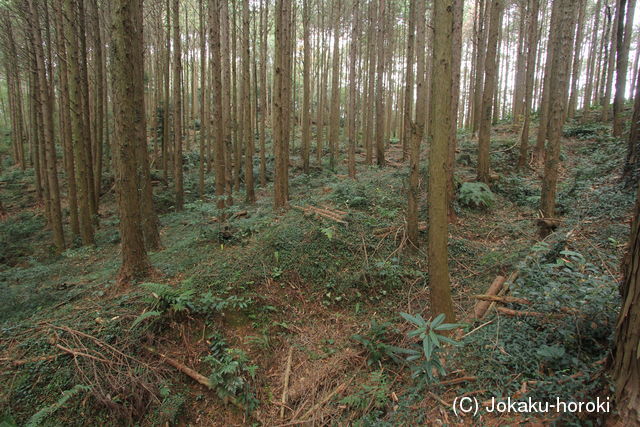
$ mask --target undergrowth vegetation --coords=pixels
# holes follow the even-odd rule
[[[511,303],[507,308],[541,314],[521,318],[495,314],[487,321],[452,326],[425,315],[427,273],[426,232],[420,235],[421,248],[409,250],[404,231],[406,169],[359,166],[357,182],[320,169],[291,177],[291,209],[281,214],[273,213],[270,183],[259,195],[255,207],[237,203],[220,211],[213,197],[213,182],[207,181],[207,199],[197,200],[197,156],[186,156],[185,176],[186,202],[184,212],[174,213],[172,191],[160,184],[154,188],[154,200],[160,213],[163,249],[149,254],[156,273],[148,283],[134,285],[126,293],[114,290],[119,240],[112,193],[105,196],[96,247],[69,249],[58,257],[51,252],[43,218],[35,205],[33,191],[20,191],[33,177],[17,170],[3,170],[3,201],[11,219],[0,222],[0,354],[8,360],[22,362],[1,372],[0,414],[20,425],[32,421],[51,425],[131,423],[161,425],[208,417],[207,404],[219,415],[224,401],[240,408],[224,420],[231,424],[246,419],[267,424],[281,418],[271,409],[280,398],[280,378],[290,347],[299,372],[329,372],[305,388],[305,379],[292,372],[292,404],[313,406],[301,396],[322,389],[327,394],[343,385],[328,402],[334,422],[357,425],[417,424],[429,420],[428,392],[444,396],[448,389],[439,383],[451,375],[472,375],[478,379],[454,390],[458,394],[481,391],[477,398],[528,396],[538,399],[589,397],[609,386],[601,362],[609,352],[618,304],[616,274],[628,232],[625,221],[634,196],[617,180],[625,146],[609,136],[609,128],[597,123],[567,125],[564,163],[557,200],[563,220],[554,234],[539,244],[534,225],[541,192],[538,178],[528,170],[515,171],[514,134],[499,134],[492,158],[499,176],[490,186],[473,182],[476,144],[463,132],[459,133],[457,223],[451,227],[449,249],[455,302],[462,315],[475,302],[468,296],[484,292],[495,276],[520,272],[510,286],[510,294],[528,303]],[[166,364],[158,353],[183,363],[206,377],[210,390],[195,387],[191,379]],[[308,206],[344,211],[343,224],[305,211]],[[74,358],[56,345],[115,361],[88,363],[85,357]],[[423,199],[419,207],[421,220],[427,217]]]

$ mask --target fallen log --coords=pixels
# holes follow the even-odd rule
[[[476,303],[474,310],[474,317],[478,319],[482,319],[488,310],[491,305],[491,301],[481,300]],[[497,295],[501,289],[506,280],[505,276],[497,276],[492,283],[487,291],[485,295]]]
[[[519,273],[520,272],[516,271],[511,273],[504,283],[497,295],[501,296],[505,295],[508,291],[511,284],[517,277]],[[495,302],[491,302],[489,308],[490,311],[496,304]]]
[[[515,303],[525,305],[532,303],[527,299],[510,296],[486,295],[474,295],[473,298],[478,300],[485,301],[501,303]]]
[[[532,311],[525,311],[515,310],[500,306],[497,306],[496,309],[499,313],[510,316],[515,317],[545,317],[560,318],[564,315],[557,313],[547,313]]]

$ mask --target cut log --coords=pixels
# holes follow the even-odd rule
[[[490,301],[481,300],[476,303],[474,310],[474,317],[477,319],[482,319],[487,312],[491,304]],[[497,295],[501,289],[506,280],[505,276],[497,276],[492,283],[487,291],[485,295]]]

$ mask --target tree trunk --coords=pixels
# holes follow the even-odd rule
[[[302,156],[303,172],[308,175],[310,166],[309,161],[311,133],[311,108],[310,104],[311,92],[311,57],[310,34],[310,23],[311,17],[310,4],[310,0],[304,0],[303,5],[303,95],[302,118]]]
[[[429,212],[429,238],[428,255],[431,314],[436,315],[444,313],[447,322],[455,322],[451,292],[448,263],[447,179],[447,168],[448,146],[450,141],[451,123],[452,81],[451,58],[452,50],[453,4],[453,0],[434,0],[434,36],[431,107],[431,148],[429,162],[428,204]]]
[[[171,153],[170,144],[170,90],[170,53],[171,31],[170,18],[171,14],[170,9],[170,0],[166,0],[166,25],[165,34],[166,48],[163,54],[164,58],[164,95],[162,141],[162,161],[163,177],[166,185],[168,185],[169,167],[169,161]]]
[[[544,150],[548,132],[550,101],[550,97],[549,93],[552,77],[552,70],[554,43],[553,39],[555,32],[556,24],[555,20],[558,13],[554,13],[559,3],[554,1],[549,25],[550,30],[547,42],[547,57],[545,63],[542,92],[540,101],[539,112],[539,123],[534,154],[534,160],[541,164],[543,158]]]
[[[525,38],[527,15],[526,10],[527,0],[520,0],[518,4],[519,19],[518,20],[518,32],[517,51],[516,68],[513,92],[512,109],[512,120],[516,123],[521,122],[524,112],[524,94],[526,75],[526,67]]]
[[[76,23],[78,27],[78,50],[80,81],[81,106],[82,118],[84,121],[82,140],[86,147],[84,152],[86,157],[87,173],[89,201],[93,222],[97,227],[98,221],[98,202],[95,191],[95,173],[93,159],[95,136],[93,132],[91,116],[88,74],[86,34],[86,16],[84,6],[85,0],[77,0],[78,7],[77,11],[78,17]]]
[[[623,134],[624,120],[622,116],[624,105],[626,88],[628,61],[630,45],[633,32],[633,23],[636,0],[620,0],[620,4],[618,14],[618,32],[616,41],[617,45],[615,93],[613,107],[613,135],[619,137]],[[625,5],[626,7],[626,21],[625,18]]]
[[[403,155],[403,159],[408,155],[411,144],[411,133],[413,118],[414,77],[414,60],[415,28],[416,13],[415,12],[415,2],[410,2],[408,19],[407,40],[405,64],[405,86],[404,99],[403,134],[402,141]]]
[[[94,194],[97,210],[101,194],[103,161],[103,136],[104,122],[103,99],[105,95],[104,85],[103,64],[103,41],[101,35],[101,20],[97,0],[91,0],[91,6],[94,18],[93,39],[94,64],[95,76],[95,99],[94,106],[95,110],[94,119],[94,137],[95,150],[93,151],[94,158],[93,162],[94,166]]]
[[[62,221],[59,186],[57,174],[57,160],[54,135],[53,108],[52,93],[47,78],[44,60],[43,42],[40,30],[38,7],[33,0],[29,0],[29,10],[30,24],[35,50],[34,54],[36,61],[36,71],[39,88],[39,101],[41,106],[44,140],[43,140],[46,157],[46,172],[49,191],[49,202],[50,214],[49,221],[53,234],[54,243],[58,252],[62,252],[65,248],[65,242]]]
[[[220,29],[220,48],[222,83],[222,120],[224,143],[223,151],[225,166],[225,183],[226,205],[229,206],[233,205],[233,184],[234,166],[232,163],[232,155],[234,152],[234,141],[233,139],[234,131],[232,123],[235,119],[235,115],[232,103],[232,79],[235,78],[232,74],[230,45],[228,2],[222,0],[220,3],[219,23]]]
[[[376,118],[375,131],[376,161],[378,166],[385,166],[384,137],[385,130],[384,113],[384,75],[385,53],[384,44],[385,46],[385,34],[386,0],[378,0],[377,44],[376,87],[376,101],[375,106]]]
[[[73,142],[71,124],[71,115],[69,99],[68,66],[67,66],[68,60],[64,40],[62,10],[62,1],[59,0],[56,9],[55,21],[56,29],[56,46],[58,53],[59,61],[60,99],[61,131],[61,136],[65,159],[65,170],[67,181],[71,231],[74,238],[80,236],[80,225],[78,215],[78,208],[75,165],[73,154]]]
[[[290,32],[290,24],[291,15],[289,2],[285,0],[276,0],[275,22],[275,44],[274,77],[273,89],[274,93],[273,110],[273,133],[275,157],[274,202],[274,208],[279,209],[285,207],[287,203],[288,184],[286,170],[288,168],[287,141],[289,133],[288,122],[289,111],[288,106],[288,98],[290,94],[290,75],[288,71],[290,51],[291,47],[289,38]]]
[[[487,35],[487,11],[489,8],[490,0],[480,0],[476,4],[476,34],[477,34],[475,50],[476,57],[475,62],[476,63],[474,84],[473,101],[473,107],[472,134],[475,135],[478,131],[480,125],[482,114],[482,107],[483,91],[485,74]]]
[[[144,52],[142,0],[114,0],[111,34],[112,89],[114,100],[115,136],[116,140],[114,154],[116,158],[116,192],[120,221],[120,231],[122,243],[122,264],[119,274],[118,282],[123,284],[146,276],[151,270],[144,243],[141,214],[138,176],[137,147],[147,143],[141,139],[145,136],[143,77],[143,63],[142,56]]]
[[[522,168],[526,166],[528,157],[529,130],[530,126],[535,72],[538,40],[538,22],[539,0],[529,0],[529,28],[527,42],[527,55],[526,74],[524,111],[523,109],[524,118],[522,130],[520,136],[520,149],[518,163],[518,168]]]
[[[640,348],[640,187],[638,187],[634,217],[631,227],[629,247],[623,268],[624,279],[620,289],[622,302],[622,307],[617,320],[612,374],[615,384],[615,391],[616,405],[623,425],[640,425],[640,359],[638,352]]]
[[[348,172],[350,177],[354,179],[356,178],[355,152],[357,135],[356,134],[356,98],[357,84],[356,77],[357,59],[356,57],[359,34],[359,0],[354,0],[352,15],[352,26],[349,66],[349,120],[348,137],[349,141],[348,154]]]
[[[452,100],[451,125],[450,140],[448,149],[447,178],[447,183],[448,217],[450,222],[454,222],[456,218],[454,207],[455,197],[455,184],[454,180],[455,156],[457,145],[458,114],[460,93],[460,74],[462,47],[462,28],[463,20],[464,0],[453,0],[454,8],[453,14],[454,20],[454,24],[452,36],[452,60],[451,64],[452,70]]]
[[[259,96],[260,122],[259,126],[260,140],[260,184],[262,187],[266,186],[266,126],[267,104],[267,57],[268,15],[268,9],[269,1],[261,0],[260,16],[261,20],[260,27],[261,31],[260,58],[260,92]]]
[[[173,25],[173,95],[174,151],[174,178],[176,210],[179,211],[183,210],[184,204],[183,171],[182,138],[182,90],[181,92],[182,61],[180,23],[180,4],[179,0],[173,0],[172,5]]]
[[[570,118],[574,118],[577,107],[578,89],[578,80],[580,76],[580,71],[582,63],[582,50],[585,14],[586,4],[586,0],[579,0],[578,10],[579,10],[576,36],[574,45],[573,66],[571,78],[570,95],[567,112],[567,116]]]
[[[376,51],[376,42],[377,8],[377,1],[374,0],[369,3],[369,17],[368,46],[368,83],[367,92],[368,106],[365,110],[364,127],[365,163],[369,166],[373,161],[373,118],[374,105],[373,100],[375,96],[375,73],[377,65],[376,62],[377,58]]]
[[[638,181],[640,177],[640,83],[636,88],[633,115],[632,117],[628,141],[626,158],[623,173],[623,177],[626,181],[627,185],[631,184],[635,185]],[[636,78],[640,78],[639,74]]]
[[[574,7],[573,0],[558,0],[556,33],[552,38],[554,45],[552,56],[551,75],[549,93],[550,99],[549,118],[548,141],[545,154],[544,178],[542,183],[541,202],[540,208],[546,219],[555,217],[556,193],[560,152],[560,140],[565,119],[569,73],[568,64],[570,60],[573,43],[573,33],[575,26]],[[547,230],[543,230],[544,235]]]
[[[591,34],[590,48],[587,65],[587,76],[582,107],[585,110],[590,109],[595,77],[595,64],[598,40],[598,32],[600,23],[601,7],[601,0],[597,0],[594,10],[594,19],[593,30]]]
[[[340,31],[341,0],[333,0],[334,14],[333,44],[332,63],[331,103],[329,127],[330,168],[334,170],[337,156],[340,125],[340,55],[339,45]]]
[[[223,105],[222,87],[223,69],[222,65],[224,60],[221,47],[221,0],[209,0],[209,29],[211,49],[211,58],[210,68],[213,79],[213,93],[215,94],[212,105],[212,115],[210,119],[211,128],[215,139],[215,184],[217,204],[218,210],[222,211],[225,207],[225,202],[224,197],[227,185],[226,159],[225,155],[226,141],[224,132]],[[219,212],[219,216],[222,216],[222,212]]]
[[[249,43],[250,33],[249,8],[249,0],[243,0],[242,21],[242,64],[243,68],[242,72],[243,76],[242,85],[243,120],[245,152],[245,180],[246,202],[251,204],[255,203],[256,199],[254,188],[253,171],[254,138],[251,117],[251,104],[250,91],[251,87],[250,70],[250,47]]]
[[[618,34],[623,24],[620,18],[624,15],[623,8],[624,10],[623,0],[615,0],[616,7],[610,34],[609,45],[609,50],[607,58],[607,67],[606,78],[604,79],[604,86],[602,102],[602,121],[609,121],[611,111],[611,99],[613,79],[614,69],[617,53],[617,46]]]
[[[415,121],[411,122],[410,136],[411,140],[409,156],[409,177],[407,215],[407,237],[414,248],[419,248],[419,242],[418,217],[420,194],[420,147],[424,135],[427,105],[427,89],[425,75],[426,62],[425,53],[426,37],[425,7],[423,1],[411,6],[411,12],[415,15],[411,18],[415,23],[415,47],[416,69],[416,102]]]
[[[200,106],[199,159],[199,192],[200,198],[204,200],[205,190],[205,173],[207,158],[205,148],[208,139],[206,122],[208,118],[205,105],[207,100],[206,69],[206,43],[207,43],[204,23],[205,19],[204,12],[204,0],[199,0],[198,4],[199,10],[200,53],[200,98],[199,102]]]
[[[493,95],[494,95],[496,80],[496,59],[498,36],[501,24],[501,16],[503,7],[502,0],[491,0],[490,18],[485,69],[485,74],[482,104],[482,115],[479,127],[478,152],[478,170],[477,177],[478,181],[488,183],[490,171],[490,130],[492,119]]]

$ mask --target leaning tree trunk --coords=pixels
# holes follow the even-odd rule
[[[617,321],[614,352],[613,375],[616,391],[616,403],[618,411],[624,425],[635,425],[640,424],[640,187],[638,187],[637,198],[634,217],[631,229],[629,247],[624,266],[624,280],[621,287],[622,307]]]

